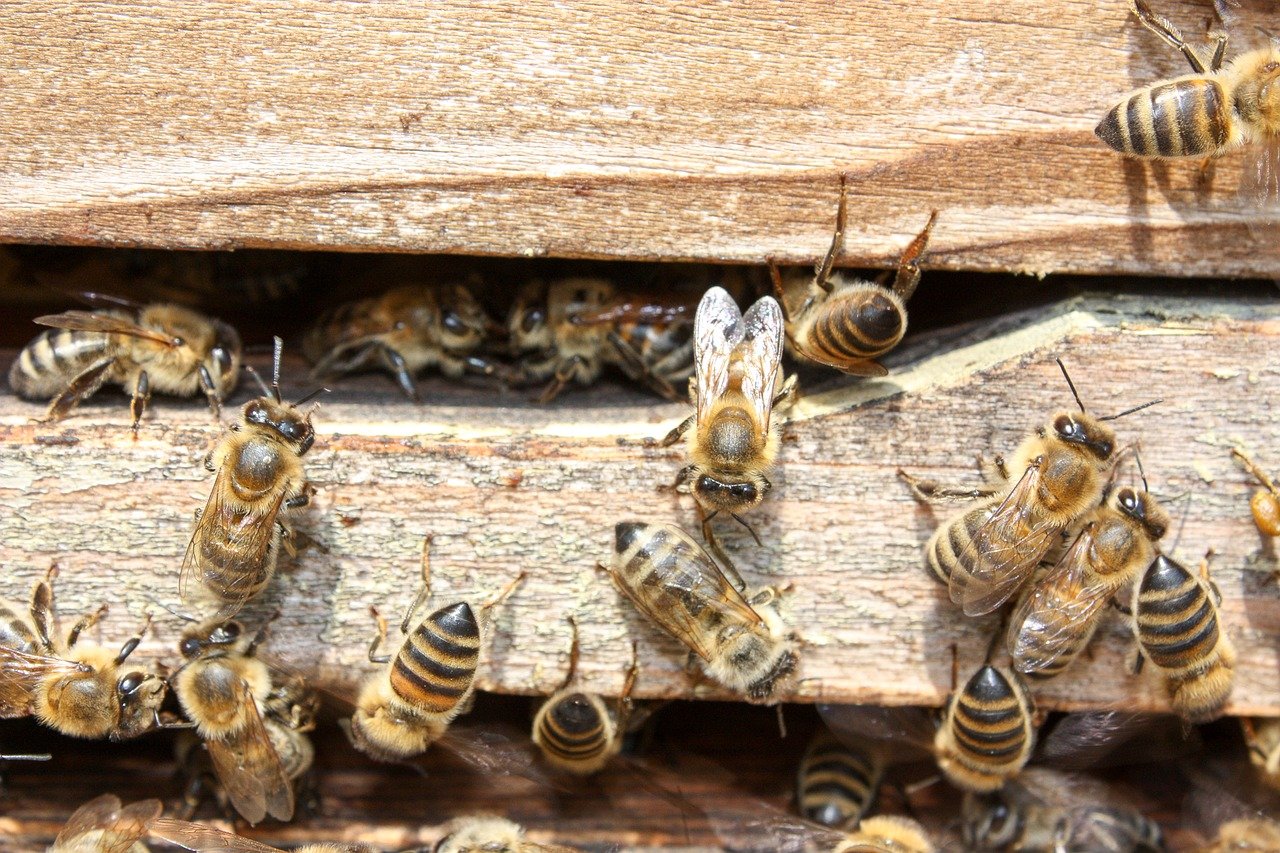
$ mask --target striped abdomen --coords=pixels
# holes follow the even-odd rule
[[[825,826],[842,828],[855,826],[873,803],[883,772],[883,765],[871,751],[851,750],[824,732],[814,738],[802,759],[797,778],[797,799],[801,813],[807,818]]]
[[[951,744],[948,756],[976,774],[1006,774],[1026,761],[1030,750],[1031,730],[1030,711],[1020,691],[1015,688],[1010,677],[995,667],[985,664],[969,681],[953,701],[944,724]]]
[[[480,630],[472,610],[466,602],[460,602],[437,610],[420,623],[404,641],[391,668],[390,681],[392,689],[406,703],[426,713],[446,714],[452,711],[470,691],[479,664]]]
[[[377,300],[368,299],[343,303],[323,313],[307,333],[303,342],[303,354],[312,362],[320,361],[334,349],[386,331],[386,323],[376,313]]]
[[[1095,133],[1110,147],[1123,153],[1141,157],[1202,157],[1214,154],[1230,141],[1233,118],[1229,101],[1219,83],[1211,77],[1190,77],[1140,90],[1112,109],[1096,128]]]
[[[1205,661],[1215,650],[1219,641],[1219,629],[1216,609],[1202,584],[1184,567],[1160,554],[1151,564],[1141,581],[1135,613],[1138,638],[1146,657],[1155,665],[1166,670],[1179,670],[1195,667]]]
[[[889,291],[875,285],[858,284],[837,292],[816,308],[816,314],[809,328],[807,339],[801,343],[803,349],[819,360],[835,364],[870,359],[889,351],[902,339],[906,329],[906,313],[900,301]]]
[[[9,385],[19,396],[29,399],[49,399],[61,393],[76,376],[110,356],[111,340],[108,334],[64,329],[49,329],[42,332],[23,349],[11,367],[9,375]]]
[[[967,566],[965,570],[971,573],[977,554],[969,547],[978,531],[988,519],[998,504],[997,500],[989,500],[953,518],[937,530],[926,547],[926,557],[930,568],[941,582],[948,583],[954,570],[964,556]]]
[[[626,522],[616,525],[615,538],[618,571],[629,592],[648,614],[666,627],[674,618],[669,614],[679,611],[696,625],[695,631],[704,636],[715,636],[724,624],[725,615],[712,598],[720,589],[728,587],[718,568],[695,542],[680,530],[671,526]]]
[[[552,762],[570,769],[580,768],[587,772],[597,770],[610,751],[612,736],[611,727],[605,710],[598,699],[579,692],[562,692],[550,698],[535,722],[533,739]]]
[[[0,600],[0,647],[13,649],[30,654],[43,654],[44,650],[27,620],[27,610],[7,601]]]
[[[197,575],[206,589],[224,602],[242,604],[261,593],[273,577],[278,557],[280,534],[273,511],[270,516],[259,510],[241,511],[228,504],[205,509],[219,513],[215,523],[199,524],[192,544]],[[247,529],[264,525],[271,529],[265,550],[246,546]]]
[[[1062,819],[1066,824],[1056,834],[1062,849],[1070,850],[1093,851],[1100,853],[1131,853],[1135,851],[1159,851],[1164,849],[1161,830],[1155,822],[1135,810],[1098,806],[1082,806],[1069,811]]]

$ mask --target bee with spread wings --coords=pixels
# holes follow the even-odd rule
[[[73,813],[48,849],[48,853],[134,853],[148,849],[139,842],[147,835],[151,823],[160,816],[163,806],[159,800],[149,799],[123,806],[119,798],[106,793],[81,806]]]
[[[688,434],[689,464],[678,474],[677,485],[691,480],[693,494],[704,513],[703,535],[710,541],[708,521],[720,512],[727,513],[745,525],[737,514],[758,506],[772,486],[766,474],[776,461],[780,440],[780,425],[772,420],[773,410],[794,394],[794,381],[782,382],[783,314],[776,300],[767,296],[757,301],[744,315],[725,289],[713,286],[702,298],[694,318],[695,378],[693,393],[696,412],[665,436],[661,446],[671,446]]]
[[[272,386],[262,385],[263,395],[245,404],[240,417],[205,460],[205,468],[218,474],[189,542],[180,573],[180,594],[184,604],[197,611],[211,599],[218,606],[217,617],[225,620],[266,587],[274,573],[280,547],[292,553],[292,529],[283,521],[288,512],[306,506],[315,490],[306,480],[302,459],[315,441],[310,412],[300,413],[297,408],[315,394],[293,403],[283,403],[278,386],[282,341],[276,337]]]

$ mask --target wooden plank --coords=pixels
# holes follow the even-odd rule
[[[851,176],[848,264],[888,265],[934,207],[942,211],[929,263],[948,268],[1230,276],[1280,276],[1275,241],[1248,235],[1235,194],[1243,158],[1229,155],[1207,179],[1193,163],[1150,167],[1123,161],[1092,137],[1097,120],[1128,91],[1185,71],[1184,59],[1138,25],[1124,1],[1017,0],[994,7],[980,0],[747,2],[706,6],[593,0],[508,6],[462,2],[376,4],[251,0],[62,3],[28,0],[0,19],[0,74],[6,82],[6,120],[0,130],[0,240],[196,248],[289,247],[571,257],[813,261],[828,245],[839,172]],[[1212,8],[1200,0],[1166,0],[1159,9],[1198,37]]]
[[[802,678],[790,700],[939,705],[950,688],[950,645],[957,644],[962,670],[980,661],[994,620],[964,620],[923,566],[921,545],[952,508],[920,508],[894,474],[898,466],[948,481],[976,481],[974,454],[1009,452],[1026,432],[1072,401],[1052,359],[1065,356],[1088,405],[1107,413],[1159,396],[1166,402],[1117,424],[1122,441],[1140,441],[1154,491],[1186,517],[1177,554],[1190,563],[1212,546],[1226,624],[1240,652],[1233,713],[1280,714],[1280,603],[1273,580],[1275,551],[1262,545],[1247,513],[1251,485],[1228,455],[1238,441],[1275,469],[1280,423],[1274,407],[1280,391],[1280,307],[1273,300],[1084,298],[964,329],[914,338],[891,356],[892,375],[880,382],[819,378],[787,424],[776,491],[751,519],[766,544],[757,550],[743,531],[723,527],[726,542],[751,583],[793,583],[785,610],[804,637]],[[279,606],[285,614],[273,628],[272,655],[345,696],[368,671],[369,604],[396,615],[416,594],[421,536],[434,533],[435,602],[485,596],[525,569],[530,578],[500,613],[480,688],[505,693],[546,694],[561,680],[568,652],[567,615],[575,613],[583,631],[582,683],[605,694],[619,689],[631,639],[637,639],[643,667],[636,695],[653,698],[726,696],[708,684],[689,684],[680,648],[645,623],[594,568],[611,553],[613,524],[628,517],[695,525],[691,499],[668,490],[681,453],[645,445],[684,416],[685,408],[622,391],[570,395],[550,408],[533,406],[520,397],[442,383],[425,385],[431,405],[417,408],[397,397],[389,381],[376,377],[340,382],[315,417],[319,440],[306,462],[320,494],[300,525],[330,549],[307,551],[245,615],[250,623]],[[60,596],[68,614],[112,602],[100,636],[122,642],[150,609],[161,618],[139,654],[175,662],[179,625],[153,602],[176,604],[176,577],[196,510],[212,482],[198,462],[219,433],[196,403],[161,402],[134,442],[124,400],[105,394],[60,427],[30,423],[42,408],[5,395],[0,406],[0,563],[7,567],[1,593],[20,597],[56,557],[63,566]],[[1160,686],[1128,675],[1124,664],[1132,645],[1127,626],[1113,616],[1095,638],[1092,657],[1034,692],[1042,707],[1164,709]]]

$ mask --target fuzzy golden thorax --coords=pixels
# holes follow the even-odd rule
[[[378,761],[393,762],[420,755],[444,734],[454,715],[431,715],[421,713],[401,700],[392,689],[387,672],[382,672],[368,680],[362,688],[357,701],[357,708],[350,721],[350,732],[353,745],[360,751]]]
[[[1232,97],[1234,108],[1243,121],[1245,134],[1253,143],[1280,136],[1280,48],[1269,47],[1247,53],[1236,58],[1223,73],[1235,82]]]
[[[223,399],[235,388],[240,374],[241,342],[235,330],[228,325],[179,306],[167,304],[155,304],[144,307],[138,317],[138,325],[158,332],[180,342],[176,347],[144,339],[117,335],[117,340],[129,342],[120,349],[125,356],[118,371],[127,388],[132,387],[140,370],[146,370],[153,390],[176,395],[191,396],[201,389],[199,372],[202,367],[207,371],[219,399]]]
[[[105,738],[116,728],[119,718],[116,653],[91,643],[85,643],[68,649],[64,659],[87,666],[87,671],[46,676],[36,694],[34,714],[43,723],[69,736],[94,739]]]
[[[704,671],[714,680],[738,693],[744,694],[752,703],[768,703],[776,693],[784,689],[793,681],[798,660],[798,637],[786,624],[777,609],[778,599],[776,591],[768,601],[752,600],[752,607],[765,623],[759,626],[730,626],[723,628],[716,638],[715,654],[704,665]]]

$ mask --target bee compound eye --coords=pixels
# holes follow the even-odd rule
[[[122,678],[118,684],[118,689],[121,694],[130,694],[138,690],[146,678],[141,672],[131,672]]]
[[[461,334],[465,332],[467,328],[465,322],[455,311],[449,310],[443,314],[442,322],[446,330],[454,334]]]
[[[521,320],[521,329],[526,333],[532,332],[536,328],[542,325],[544,321],[544,314],[539,308],[530,308],[525,311]]]

